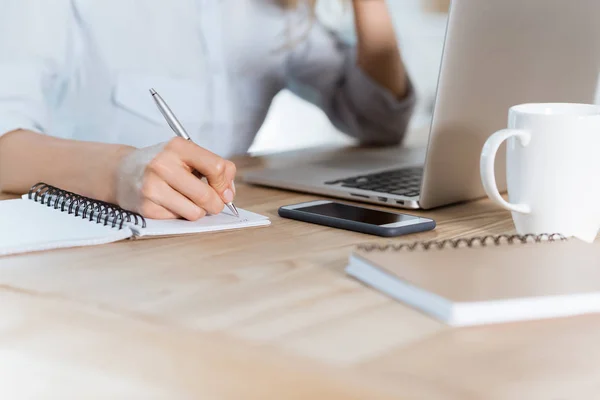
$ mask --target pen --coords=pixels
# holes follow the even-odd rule
[[[190,137],[187,133],[184,128],[171,110],[161,96],[157,93],[155,89],[150,89],[150,92],[161,113],[164,117],[169,125],[176,134],[186,140],[191,141]],[[239,213],[237,209],[233,203],[229,202],[230,203],[226,203],[227,207],[231,210],[236,217],[239,217]]]

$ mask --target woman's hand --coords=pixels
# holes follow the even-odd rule
[[[225,203],[233,200],[235,193],[234,178],[237,170],[234,164],[187,140],[177,137],[166,143],[140,149],[135,149],[125,155],[117,170],[116,191],[116,200],[121,207],[139,213],[145,217],[155,219],[166,219],[183,217],[188,220],[196,220],[208,214],[218,214],[223,210]],[[198,178],[195,173],[203,175],[207,181]]]

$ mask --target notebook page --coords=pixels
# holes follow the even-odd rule
[[[21,199],[0,201],[0,256],[28,252],[70,247],[84,246],[102,244],[118,241],[133,236],[130,228],[118,229],[88,221],[32,201]]]
[[[196,221],[189,221],[180,219],[176,220],[160,220],[146,219],[146,229],[132,224],[129,225],[136,235],[141,237],[146,236],[156,236],[185,234],[209,232],[219,231],[269,225],[270,223],[269,218],[243,209],[238,208],[239,218],[230,213],[228,209],[217,215],[208,215]]]

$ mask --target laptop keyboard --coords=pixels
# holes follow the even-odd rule
[[[334,185],[341,184],[342,187],[353,188],[378,192],[405,196],[410,197],[419,196],[423,169],[422,167],[413,167],[386,171],[372,174],[362,175],[334,181],[324,182],[328,185]]]

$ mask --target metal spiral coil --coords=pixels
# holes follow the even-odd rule
[[[34,201],[75,216],[107,226],[123,228],[124,223],[129,222],[146,227],[146,221],[142,216],[136,213],[122,209],[121,207],[105,202],[96,200],[83,196],[40,182],[31,187],[28,193],[28,198]]]
[[[453,239],[449,239],[438,241],[432,241],[396,244],[366,244],[358,245],[357,248],[366,252],[379,251],[399,251],[408,250],[408,251],[452,248],[469,247],[479,247],[491,245],[500,245],[504,243],[510,244],[519,243],[523,244],[530,243],[564,241],[568,239],[560,234],[543,234],[537,235],[533,234],[517,235],[509,235],[504,234],[500,235],[490,235],[479,237]]]

